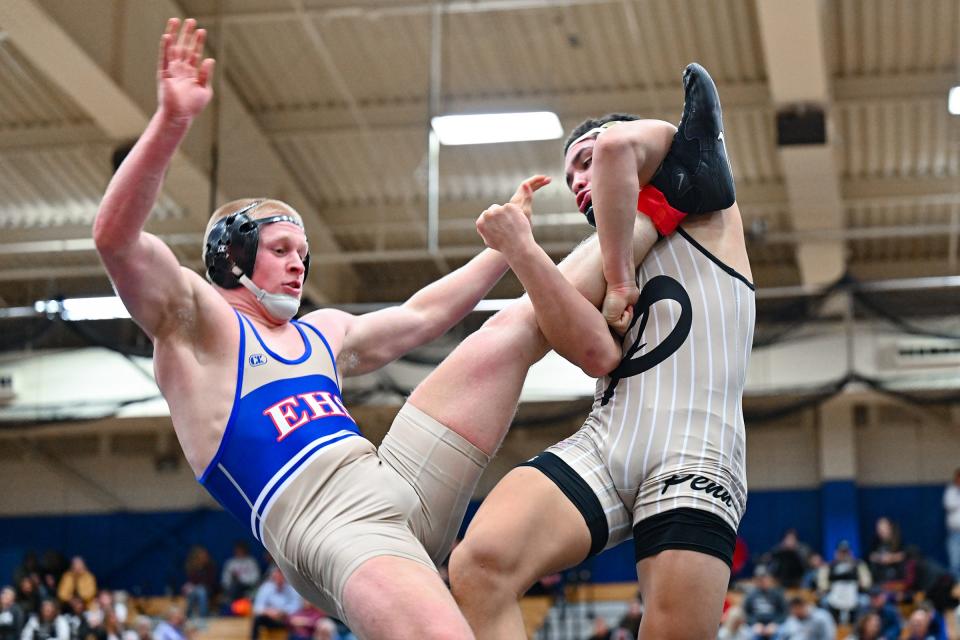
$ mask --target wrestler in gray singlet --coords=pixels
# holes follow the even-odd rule
[[[681,228],[655,245],[637,272],[641,296],[635,308],[635,320],[623,340],[624,360],[613,373],[598,380],[594,406],[583,427],[575,435],[545,450],[560,457],[582,477],[597,496],[607,520],[608,540],[593,553],[630,538],[633,526],[652,516],[679,508],[692,508],[716,514],[736,532],[746,504],[745,437],[741,400],[752,341],[755,315],[754,286],[743,276],[719,261]]]

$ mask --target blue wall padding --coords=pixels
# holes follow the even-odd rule
[[[923,485],[859,488],[859,523],[864,556],[868,554],[874,535],[875,522],[879,517],[886,516],[899,524],[904,546],[915,545],[925,554],[943,565],[947,564],[945,545],[945,514],[942,503],[945,485]]]
[[[135,593],[158,594],[179,589],[184,579],[183,564],[190,545],[203,544],[208,548],[219,566],[231,553],[234,540],[246,540],[256,558],[264,553],[245,527],[224,511],[204,509],[189,511],[0,518],[0,583],[6,583],[27,548],[40,552],[52,547],[68,555],[83,555],[104,587],[128,590]],[[904,544],[916,544],[926,554],[941,563],[945,562],[944,537],[943,485],[925,485],[858,488],[851,482],[832,482],[813,489],[751,491],[740,532],[754,559],[775,545],[786,528],[795,527],[801,539],[820,552],[823,544],[844,538],[853,542],[859,538],[862,555],[868,552],[876,518],[885,515],[900,523]],[[635,567],[631,540],[603,553],[577,569],[587,569],[595,582],[618,582],[635,580]],[[463,529],[476,512],[479,502],[470,504]]]
[[[46,516],[0,518],[0,581],[7,581],[26,550],[31,549],[41,553],[47,549],[57,549],[69,556],[78,554],[83,556],[103,587],[128,590],[134,593],[157,594],[179,590],[184,580],[184,562],[189,548],[196,543],[206,546],[219,566],[232,554],[233,542],[244,540],[255,557],[262,556],[262,548],[232,516],[221,510],[201,509],[188,511],[142,513],[134,512],[88,515]]]
[[[823,551],[825,559],[832,559],[836,545],[842,541],[848,542],[854,555],[863,558],[863,550],[860,543],[860,536],[858,498],[858,490],[853,480],[833,480],[825,482],[821,485],[821,508],[822,526],[820,547]]]

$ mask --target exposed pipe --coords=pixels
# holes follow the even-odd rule
[[[427,251],[435,255],[439,250],[439,162],[440,144],[438,135],[432,125],[432,118],[441,115],[442,81],[442,9],[439,1],[434,1],[431,17],[431,46],[428,127],[428,155],[427,188],[428,205],[427,216]]]
[[[606,5],[613,4],[620,0],[456,0],[445,5],[445,12],[458,14],[481,13],[535,9],[550,9],[575,6]],[[347,17],[386,18],[390,17],[423,15],[433,12],[435,2],[420,2],[403,5],[389,4],[358,6],[351,6],[305,9],[306,14],[331,19]],[[261,23],[269,21],[291,21],[299,19],[300,15],[299,11],[279,10],[269,10],[232,13],[223,16],[224,23]],[[201,15],[196,17],[201,23],[215,16]]]

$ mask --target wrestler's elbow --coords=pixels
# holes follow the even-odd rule
[[[616,368],[620,361],[621,355],[619,349],[609,348],[591,348],[586,351],[579,360],[578,364],[583,371],[589,376],[593,378],[598,378],[606,375]]]

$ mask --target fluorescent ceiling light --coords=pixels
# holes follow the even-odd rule
[[[43,300],[35,302],[34,307],[37,313],[58,314],[65,320],[75,321],[92,320],[101,320],[121,318],[131,318],[119,297],[112,296],[110,297],[74,298],[59,300]]]
[[[954,115],[960,115],[960,86],[956,86],[950,89],[948,99],[948,108],[950,113]]]
[[[553,112],[526,112],[520,113],[453,115],[434,117],[431,122],[443,145],[460,145],[554,139],[560,138],[564,133],[558,118]]]

